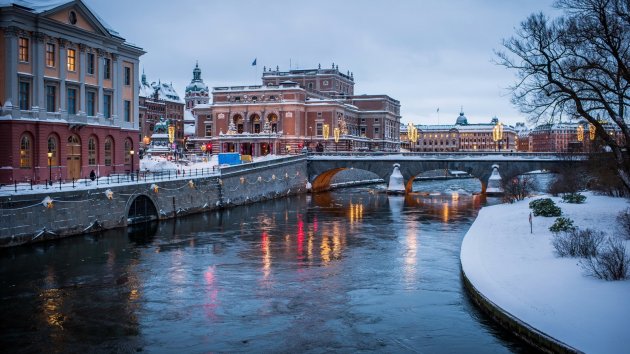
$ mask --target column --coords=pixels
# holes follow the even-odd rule
[[[31,109],[34,113],[34,116],[41,118],[45,116],[45,98],[46,96],[44,83],[45,49],[45,34],[38,32],[33,32],[33,54],[32,58],[33,86],[33,96]]]
[[[113,94],[112,97],[112,120],[117,121],[119,125],[123,125],[121,123],[124,118],[124,114],[120,111],[122,108],[122,86],[123,80],[121,77],[123,70],[118,66],[122,66],[122,61],[118,61],[118,55],[112,52],[111,56],[112,60],[111,61],[111,73]]]
[[[17,37],[18,29],[12,26],[5,29],[4,35],[5,37],[5,64],[6,62],[5,71],[5,97],[2,97],[2,105],[10,109],[7,103],[10,102],[14,112],[13,114],[15,118],[18,113],[19,109],[18,78],[17,72],[18,56],[18,42]]]
[[[85,82],[85,78],[87,67],[87,63],[86,52],[87,46],[84,44],[79,44],[79,78],[80,84],[78,102],[79,100],[79,107],[76,115],[82,116],[82,117],[86,116],[86,99]]]
[[[67,62],[67,48],[66,50],[67,42],[65,39],[59,39],[59,71],[60,75],[59,96],[60,100],[59,111],[64,112],[68,111],[60,108],[66,106],[66,80],[68,67]]]
[[[104,100],[103,97],[104,65],[104,57],[106,53],[102,49],[97,49],[97,58],[96,62],[97,68],[96,68],[98,75],[98,89],[97,106],[97,110],[96,117],[103,117],[104,106],[103,103]]]
[[[130,117],[133,123],[133,129],[139,129],[139,86],[138,88],[139,83],[137,77],[139,70],[139,60],[134,60],[133,63],[131,84],[133,89],[133,98],[132,107],[133,111],[131,117]]]

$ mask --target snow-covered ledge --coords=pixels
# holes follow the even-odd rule
[[[489,307],[520,324],[517,328],[539,338],[538,347],[560,344],[565,348],[556,350],[570,352],[574,351],[590,353],[619,353],[630,352],[630,339],[628,332],[630,325],[630,280],[620,281],[604,281],[587,276],[578,264],[578,259],[556,257],[551,243],[552,235],[548,229],[556,218],[533,217],[533,233],[530,232],[528,204],[531,198],[514,204],[504,204],[483,208],[463,240],[461,251],[462,272],[475,301],[482,300]],[[630,205],[626,199],[605,197],[588,193],[585,204],[563,204],[559,198],[552,198],[562,210],[563,216],[573,219],[576,226],[614,233],[615,216]],[[626,247],[630,250],[630,241],[625,241]]]

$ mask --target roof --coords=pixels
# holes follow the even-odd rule
[[[68,6],[74,3],[79,3],[85,7],[100,23],[112,36],[120,37],[120,34],[115,30],[94,11],[86,4],[80,0],[0,0],[0,7],[5,7],[18,6],[37,14],[42,14],[51,11],[61,7]]]

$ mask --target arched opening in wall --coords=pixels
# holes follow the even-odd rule
[[[324,172],[319,175],[312,181],[312,192],[320,192],[328,190],[332,188],[339,188],[357,185],[372,184],[380,183],[384,186],[385,181],[373,172],[365,170],[350,168],[336,168]]]
[[[134,199],[130,206],[128,211],[127,224],[129,225],[147,222],[159,219],[158,218],[158,214],[155,206],[152,200],[148,197],[144,195],[140,195]]]
[[[482,182],[479,178],[464,171],[445,169],[435,169],[433,170],[422,171],[408,180],[405,187],[407,193],[414,193],[424,195],[471,195],[483,193],[483,187]]]
[[[244,131],[244,121],[243,117],[239,114],[238,114],[233,117],[233,119],[234,125],[236,129],[237,133],[242,134]]]
[[[252,114],[250,117],[250,119],[252,127],[252,133],[253,133],[257,134],[261,132],[261,119],[259,115],[257,114]]]

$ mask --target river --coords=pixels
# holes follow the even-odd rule
[[[0,347],[2,352],[160,352],[195,353],[217,352],[296,353],[356,352],[411,353],[523,353],[533,351],[491,322],[475,308],[465,292],[460,275],[459,251],[462,239],[481,206],[499,201],[478,195],[480,184],[475,178],[443,181],[415,182],[414,192],[406,197],[386,196],[383,186],[352,187],[314,195],[302,195],[157,223],[143,229],[121,229],[10,249],[0,250]]]

